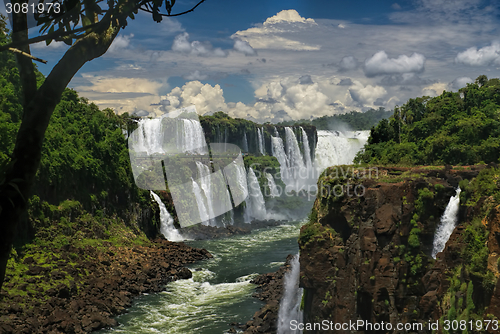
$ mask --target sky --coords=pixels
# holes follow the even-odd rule
[[[207,0],[193,12],[176,18],[166,18],[160,23],[154,22],[148,13],[140,12],[117,37],[105,55],[86,64],[68,85],[101,107],[113,108],[117,113],[126,112],[154,116],[194,104],[200,115],[223,111],[234,117],[245,118],[260,122],[276,122],[293,119],[305,119],[381,107],[390,109],[418,96],[436,96],[445,91],[456,91],[482,74],[492,78],[500,76],[500,6],[495,0],[415,0],[378,1],[294,0],[281,1],[259,0],[249,1]],[[63,43],[53,43],[49,46],[41,43],[32,46],[32,54],[50,62],[46,66],[39,63],[38,67],[46,76],[67,48]],[[197,2],[178,0],[172,12],[182,11]]]

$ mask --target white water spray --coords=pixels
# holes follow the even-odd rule
[[[292,331],[290,327],[290,321],[295,320],[299,323],[303,322],[303,313],[300,309],[300,306],[302,298],[303,289],[299,287],[300,266],[299,257],[299,253],[293,257],[293,258],[290,264],[292,269],[286,273],[284,279],[283,292],[283,296],[281,300],[278,315],[278,327],[277,334],[298,334],[302,332],[298,330]]]
[[[160,222],[161,220],[160,232],[164,235],[167,240],[172,241],[183,241],[184,239],[174,225],[174,221],[172,217],[168,211],[158,195],[151,190],[150,193],[154,200],[158,203],[160,210]]]
[[[459,207],[460,201],[460,195],[461,189],[457,188],[455,196],[451,197],[447,206],[441,218],[441,222],[435,233],[433,245],[432,256],[435,260],[437,254],[443,250],[455,227],[458,220]]]
[[[315,152],[315,166],[321,170],[331,166],[342,165],[349,165],[353,163],[353,160],[357,153],[359,151],[363,148],[367,141],[370,133],[370,131],[328,131],[320,130],[318,133],[318,140]]]

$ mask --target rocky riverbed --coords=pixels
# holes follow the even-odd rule
[[[5,293],[13,283],[7,278],[0,296],[0,333],[89,333],[98,329],[117,325],[114,316],[124,312],[131,304],[133,297],[141,294],[161,291],[168,282],[192,277],[191,271],[182,265],[213,257],[207,250],[189,247],[183,243],[174,243],[158,237],[151,245],[124,247],[109,246],[106,251],[89,246],[78,248],[70,246],[58,251],[58,256],[48,260],[57,262],[57,270],[47,270],[47,266],[34,257],[25,257],[23,262],[27,270],[25,275],[29,277],[19,291],[26,291],[17,295]],[[59,285],[46,290],[42,287],[53,281],[60,281]]]

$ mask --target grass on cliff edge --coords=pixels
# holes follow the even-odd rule
[[[39,226],[33,240],[29,243],[12,250],[7,266],[7,271],[2,293],[7,295],[0,303],[0,308],[8,307],[9,299],[14,298],[18,305],[30,308],[37,303],[42,303],[49,298],[49,289],[59,289],[63,285],[78,292],[84,278],[89,274],[82,264],[88,260],[92,260],[86,251],[90,247],[100,253],[108,252],[110,247],[123,247],[146,246],[152,244],[146,235],[135,226],[127,226],[121,218],[111,217],[94,216],[82,209],[81,205],[75,201],[64,201],[58,206],[49,206],[53,219],[40,215],[35,219]],[[76,254],[74,249],[83,249]]]

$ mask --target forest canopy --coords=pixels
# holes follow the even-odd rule
[[[500,153],[500,80],[496,78],[488,80],[487,76],[481,75],[474,82],[456,92],[449,92],[445,91],[438,97],[420,97],[410,100],[402,106],[395,108],[394,113],[389,119],[382,120],[378,125],[372,127],[370,138],[363,152],[359,152],[355,160],[359,163],[382,164],[433,165],[450,164],[455,165],[460,164],[467,165],[481,163],[499,162]]]

